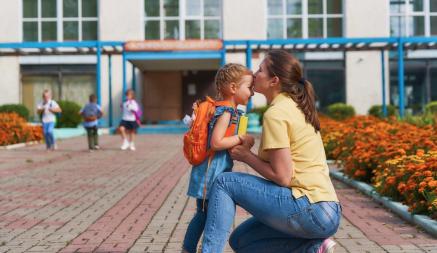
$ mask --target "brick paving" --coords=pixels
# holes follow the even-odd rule
[[[13,150],[0,150],[0,252],[152,252],[179,252],[186,228],[195,211],[194,201],[186,196],[190,168],[181,152],[181,135],[141,135],[137,141],[137,152],[119,150],[120,141],[117,136],[102,136],[101,141],[102,150],[90,153],[86,150],[86,138],[74,138],[59,142],[59,151],[47,152],[42,144]],[[335,252],[437,252],[437,240],[406,223],[362,194],[338,181],[334,181],[335,186],[344,210],[340,229],[334,237],[338,245]],[[239,208],[236,215],[235,227],[251,215]],[[254,172],[241,163],[236,163],[236,171]],[[232,252],[228,246],[224,252]]]

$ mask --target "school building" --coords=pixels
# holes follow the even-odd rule
[[[235,62],[246,64],[256,71],[265,53],[261,45],[255,45],[250,53],[238,46],[238,41],[278,41],[290,39],[370,38],[429,37],[437,36],[437,0],[206,0],[15,0],[2,1],[0,11],[0,104],[11,103],[24,103],[33,113],[44,89],[51,89],[55,100],[71,100],[82,104],[86,102],[89,94],[96,93],[106,114],[104,125],[115,125],[120,117],[120,104],[123,98],[123,90],[134,88],[137,99],[144,108],[144,120],[151,123],[178,120],[190,112],[193,100],[215,92],[213,81],[216,70],[224,63]],[[326,50],[313,50],[305,44],[301,47],[280,47],[292,52],[302,61],[306,77],[314,84],[318,97],[317,106],[322,110],[332,103],[343,102],[353,105],[358,113],[365,114],[371,105],[381,104],[384,96],[387,102],[396,106],[402,101],[407,109],[414,112],[422,110],[425,104],[437,98],[437,50],[422,50],[419,46],[405,50],[403,65],[404,93],[399,100],[397,51],[339,50],[329,46]],[[252,99],[252,106],[260,106],[266,103],[261,95],[257,94]],[[230,41],[236,42],[228,47],[224,46]]]

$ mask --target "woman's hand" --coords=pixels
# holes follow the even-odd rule
[[[240,140],[241,140],[242,144],[243,145],[249,148],[250,149],[254,146],[255,142],[255,140],[253,136],[245,134],[246,135],[243,135],[239,136]]]
[[[232,159],[239,161],[246,162],[248,157],[252,154],[249,147],[243,144],[244,145],[238,145],[230,149],[229,152],[231,156]]]

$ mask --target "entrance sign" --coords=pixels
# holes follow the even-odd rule
[[[125,50],[128,51],[190,51],[206,51],[221,50],[223,47],[223,42],[220,40],[209,39],[211,40],[157,40],[135,41],[130,41],[125,44]]]

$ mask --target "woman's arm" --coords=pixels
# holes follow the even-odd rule
[[[229,123],[231,119],[231,113],[227,112],[224,112],[217,120],[217,121],[213,129],[212,135],[211,138],[211,148],[215,151],[223,150],[228,149],[237,145],[241,143],[241,141],[238,135],[231,136],[227,137],[225,137],[226,131],[228,127]]]
[[[248,148],[242,145],[240,145],[231,149],[230,152],[232,158],[246,163],[265,178],[274,182],[279,185],[287,188],[290,184],[291,179],[293,175],[293,170],[291,157],[289,148],[272,149],[268,150],[268,153],[270,162],[266,162],[262,160],[257,156],[251,152]]]

